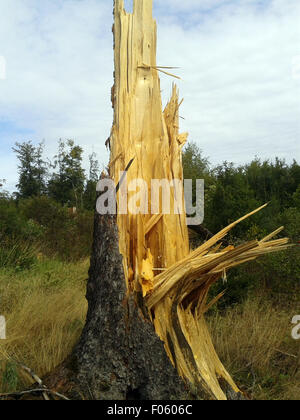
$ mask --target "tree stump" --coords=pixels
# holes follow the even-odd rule
[[[103,216],[96,214],[94,228],[94,241],[87,289],[88,311],[86,323],[80,341],[69,358],[45,379],[45,383],[49,388],[54,389],[72,398],[78,398],[102,400],[161,400],[186,399],[189,395],[188,390],[172,365],[165,351],[163,343],[156,334],[153,325],[150,321],[146,312],[141,309],[139,304],[141,300],[138,294],[129,296],[126,286],[122,262],[118,244],[118,231],[115,216]]]

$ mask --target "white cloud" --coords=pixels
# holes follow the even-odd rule
[[[197,26],[193,16],[193,25],[183,29],[179,23],[175,22],[167,28],[163,23],[160,27],[159,51],[159,62],[168,65],[180,66],[184,81],[180,87],[185,100],[181,113],[185,118],[184,127],[211,158],[214,163],[224,160],[244,162],[252,158],[256,154],[264,158],[279,156],[300,159],[299,139],[300,135],[300,83],[292,77],[292,58],[299,53],[300,45],[299,20],[300,16],[300,6],[298,2],[273,1],[270,7],[257,8],[256,2],[230,2],[213,13],[205,16]],[[176,49],[168,48],[171,40],[175,40]],[[167,90],[164,80],[163,87]]]
[[[104,143],[109,134],[112,118],[110,99],[110,90],[112,83],[112,39],[111,32],[112,16],[108,2],[68,0],[61,2],[46,0],[41,3],[37,1],[12,0],[8,2],[1,0],[1,12],[4,24],[0,29],[1,54],[6,57],[7,69],[7,79],[0,84],[0,119],[18,127],[20,132],[32,131],[33,135],[25,135],[17,138],[9,132],[1,136],[0,142],[12,146],[16,140],[24,140],[30,138],[37,142],[45,138],[48,154],[54,154],[58,138],[75,138],[86,150],[88,155],[93,149],[104,163],[108,159]],[[12,159],[6,148],[0,157],[2,171],[7,164],[7,158]],[[2,175],[12,181],[10,187],[14,186],[16,177],[11,174],[12,170]]]
[[[159,29],[158,60],[161,65],[179,66],[183,80],[180,84],[181,94],[186,98],[180,114],[185,118],[182,129],[190,132],[190,138],[197,142],[214,163],[227,159],[244,163],[256,154],[263,157],[283,156],[300,159],[299,146],[300,81],[292,78],[292,57],[300,55],[300,36],[299,32],[300,4],[298,0],[184,0],[153,0]],[[104,144],[110,130],[112,119],[110,92],[112,81],[112,2],[105,0],[0,0],[2,22],[0,28],[0,55],[5,57],[7,65],[7,80],[0,80],[0,134],[2,120],[17,128],[0,135],[2,153],[0,157],[1,177],[7,177],[12,185],[16,182],[15,161],[8,151],[15,141],[26,139],[29,135],[20,137],[11,133],[32,131],[30,138],[37,142],[45,138],[49,154],[54,154],[58,137],[74,137],[89,153],[94,148],[104,164],[108,159]],[[172,80],[162,75],[163,96],[166,101]],[[126,6],[130,7],[130,0],[126,0]]]

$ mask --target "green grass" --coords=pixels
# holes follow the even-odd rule
[[[27,242],[19,240],[12,243],[9,241],[5,241],[1,243],[0,248],[0,267],[7,269],[12,269],[15,271],[29,270],[37,261],[38,248]]]

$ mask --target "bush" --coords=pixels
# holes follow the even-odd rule
[[[18,211],[14,202],[9,200],[2,199],[0,202],[0,232],[1,236],[5,235],[6,236],[23,236],[24,232],[24,229],[26,222],[21,216]]]
[[[18,387],[19,382],[19,378],[18,371],[16,363],[11,361],[7,361],[3,370],[2,379],[2,387],[1,387],[4,392],[14,392]]]
[[[48,256],[54,256],[63,260],[72,261],[84,258],[90,255],[92,241],[93,225],[93,211],[83,211],[73,214],[72,210],[62,206],[46,196],[31,198],[20,202],[20,210],[25,218],[31,220],[31,222],[39,226],[43,231],[41,246],[41,252]]]
[[[21,212],[16,203],[11,200],[6,200],[2,199],[0,202],[0,239],[7,238],[13,238],[17,239],[34,241],[35,240],[42,236],[43,232],[42,228],[36,223],[32,219],[27,219],[25,215]]]
[[[225,285],[220,282],[213,286],[210,293],[214,297],[226,288],[225,295],[218,304],[218,308],[222,310],[227,307],[242,303],[249,297],[260,296],[264,296],[271,300],[276,304],[287,308],[290,305],[300,301],[300,247],[295,247],[279,253],[270,254],[255,261],[248,263],[242,267],[235,268],[227,273],[228,283]]]
[[[300,213],[298,209],[294,208],[290,208],[285,210],[271,221],[273,225],[268,232],[284,224],[285,230],[279,235],[291,238],[291,240],[295,245],[283,252],[271,254],[249,263],[241,267],[238,267],[228,272],[228,284],[224,285],[220,282],[212,288],[211,293],[215,296],[227,287],[226,294],[219,304],[220,309],[243,302],[250,295],[265,295],[272,298],[275,303],[287,306],[300,299],[300,246],[298,243],[300,236]],[[253,226],[247,233],[245,239],[249,240],[257,238],[262,239],[267,233],[266,229]]]

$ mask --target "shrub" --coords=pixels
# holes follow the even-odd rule
[[[19,378],[18,371],[16,363],[11,361],[6,361],[2,376],[2,387],[3,391],[7,392],[11,392],[15,391],[18,387],[19,382]]]
[[[14,242],[6,240],[0,245],[0,268],[11,268],[18,271],[21,270],[27,270],[31,268],[35,264],[37,260],[37,249],[30,244],[25,242],[19,241]]]
[[[30,239],[40,250],[44,255],[70,261],[80,259],[89,256],[92,242],[93,222],[93,211],[83,211],[73,214],[71,210],[62,206],[46,196],[42,196],[18,201],[18,209],[14,203],[9,205],[4,206],[5,219],[5,223],[3,223],[2,236],[9,239],[10,243],[19,240]]]
[[[212,288],[211,294],[216,295],[226,288],[227,288],[226,294],[219,304],[220,309],[243,302],[250,295],[266,295],[272,298],[274,302],[287,306],[292,303],[300,299],[300,246],[298,243],[300,236],[300,212],[295,208],[290,208],[285,210],[272,220],[273,225],[270,231],[284,224],[285,229],[279,236],[288,236],[295,245],[285,251],[268,255],[253,262],[248,263],[242,267],[238,267],[228,272],[228,284],[224,285],[220,282]],[[248,240],[256,238],[261,240],[267,233],[266,229],[253,226],[248,232],[246,236]]]

